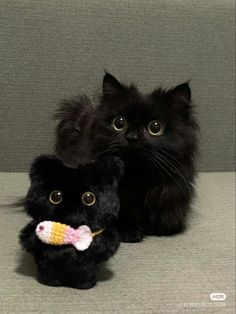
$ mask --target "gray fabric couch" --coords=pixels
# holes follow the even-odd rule
[[[235,91],[234,4],[234,0],[157,0],[122,0],[118,1],[104,0],[48,0],[34,1],[0,0],[1,10],[1,45],[0,152],[0,222],[0,313],[199,313],[235,313],[235,211],[234,138]],[[51,118],[59,100],[80,93],[86,93],[91,97],[100,92],[103,67],[125,82],[135,81],[142,91],[149,91],[157,85],[172,86],[190,79],[194,101],[201,128],[201,156],[198,162],[197,194],[188,229],[184,234],[172,237],[148,237],[140,244],[122,244],[116,255],[106,264],[102,265],[98,284],[93,290],[81,291],[68,288],[53,288],[40,285],[35,279],[36,268],[31,256],[22,251],[18,243],[18,232],[29,219],[20,207],[12,205],[19,197],[24,196],[29,186],[27,173],[31,161],[36,155],[53,151],[54,123]],[[225,293],[226,299],[215,300],[211,293]]]

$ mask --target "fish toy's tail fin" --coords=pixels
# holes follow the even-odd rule
[[[77,250],[82,251],[86,250],[90,245],[93,239],[92,233],[89,227],[85,225],[78,227],[79,236],[79,240],[78,241],[73,243],[74,246]]]

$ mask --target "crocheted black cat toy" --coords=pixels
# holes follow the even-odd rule
[[[123,162],[118,158],[103,159],[90,164],[73,169],[65,166],[58,157],[42,155],[33,162],[30,173],[31,185],[26,198],[25,210],[33,219],[20,233],[20,242],[27,251],[34,255],[35,261],[38,267],[38,278],[41,283],[54,286],[68,286],[81,289],[87,289],[93,287],[97,280],[96,275],[98,268],[98,264],[106,260],[114,254],[120,243],[119,235],[113,226],[114,221],[118,218],[119,210],[119,199],[117,193],[118,182],[123,173]]]

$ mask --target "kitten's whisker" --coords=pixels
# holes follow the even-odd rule
[[[144,149],[146,153],[147,156],[148,154],[149,159],[151,162],[161,175],[165,182],[166,183],[167,183],[166,179],[163,173],[160,168],[159,163],[158,165],[153,157],[151,150]]]
[[[156,153],[159,155],[159,159],[161,157],[163,158],[163,162],[167,163],[170,169],[172,169],[172,171],[181,177],[185,183],[188,188],[189,188],[188,183],[187,185],[187,181],[185,177],[178,167],[172,163],[167,159],[159,152]]]
[[[173,181],[177,184],[178,184],[178,183],[166,168],[161,164],[160,160],[159,160],[155,158],[154,160],[153,158],[153,162],[157,164],[155,165],[157,165],[162,168]]]
[[[175,162],[179,165],[178,166],[183,169],[183,167],[179,160],[177,159],[165,150],[159,149],[158,148],[158,153],[160,150],[160,152],[165,154],[169,157]]]
[[[167,174],[173,181],[176,185],[177,186],[179,186],[184,194],[186,195],[187,194],[184,188],[180,183],[180,182],[177,181],[173,175],[172,177],[172,174],[166,169],[167,168],[162,165],[164,164],[161,164],[161,160],[159,159],[155,161],[158,163],[158,164]]]
[[[174,164],[164,156],[162,155],[164,154],[160,153],[165,151],[159,150],[157,151],[151,150],[153,154],[153,155],[157,155],[163,158],[164,161],[168,164],[169,168],[172,168],[172,171],[177,174],[181,176],[184,181],[186,181],[186,179],[183,174],[182,174],[180,169],[177,167],[179,166]],[[182,166],[177,159],[176,160],[178,163],[181,168]],[[171,158],[172,156],[168,153],[166,152]],[[174,156],[173,159],[175,159]]]
[[[113,153],[118,150],[118,148],[121,146],[116,143],[112,143],[109,147],[102,151],[99,151],[98,155],[97,153],[96,156],[97,157],[101,156],[107,153]],[[107,146],[105,143],[104,145],[100,145],[100,147],[105,147],[103,146],[107,147]]]
[[[167,183],[166,179],[163,173],[160,168],[160,166],[159,168],[155,162],[154,161],[152,157],[151,159],[151,157],[148,153],[149,157],[150,162],[151,161],[155,168],[157,168],[158,171],[162,177],[165,182],[166,183]]]
[[[186,188],[190,189],[188,185],[186,184],[185,179],[181,176],[179,172],[173,171],[173,167],[172,169],[169,164],[165,162],[162,158],[159,157],[161,156],[156,154],[158,153],[150,149],[146,149],[146,151],[149,151],[150,155],[151,157],[152,155],[152,161],[155,163],[165,171],[170,178],[174,181],[176,185],[181,187],[182,191],[186,194],[186,192],[183,186],[178,182],[177,181],[168,170],[169,169],[170,170],[179,176],[180,179],[184,180],[185,186]],[[163,158],[165,157],[163,156],[162,156]],[[165,168],[164,166],[165,164]],[[167,167],[168,169],[166,169]]]
[[[184,184],[185,184],[185,186],[189,191],[190,189],[190,188],[188,184],[187,183],[186,179],[176,167],[173,166],[175,165],[172,165],[168,160],[162,159],[159,155],[159,160],[163,162],[166,166],[168,168],[174,172],[176,174],[182,179]],[[162,157],[164,158],[163,155]]]

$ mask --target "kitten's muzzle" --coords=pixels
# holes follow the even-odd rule
[[[137,133],[133,132],[130,132],[125,135],[125,139],[129,142],[134,142],[138,140],[138,136]]]

